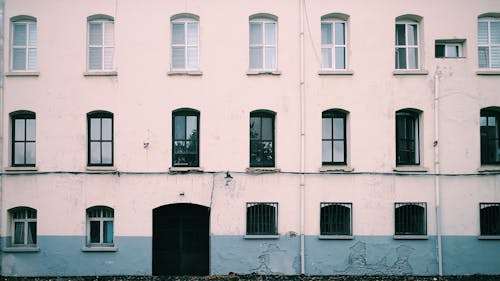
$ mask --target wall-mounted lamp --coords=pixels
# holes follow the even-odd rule
[[[224,185],[228,186],[229,184],[233,179],[233,178],[230,174],[228,170],[226,173],[226,176],[223,178],[226,180],[226,184]]]

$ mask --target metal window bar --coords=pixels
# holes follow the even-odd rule
[[[277,215],[278,203],[247,203],[247,235],[273,235],[277,234]]]
[[[426,202],[417,202],[415,203],[395,203],[395,235],[427,235],[426,222]]]
[[[325,203],[320,203],[320,235],[352,235],[351,226],[351,217],[352,203]]]
[[[500,203],[480,203],[480,235],[491,236],[495,236],[500,235]]]

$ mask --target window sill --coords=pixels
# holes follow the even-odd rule
[[[252,240],[273,239],[278,239],[281,237],[277,234],[273,235],[244,235],[244,239]]]
[[[482,235],[478,236],[478,239],[481,240],[500,240],[500,235]]]
[[[325,173],[332,172],[353,172],[354,170],[355,169],[349,166],[343,165],[336,166],[334,165],[329,165],[327,166],[321,166],[323,167],[319,168],[319,172]]]
[[[428,168],[421,166],[417,165],[415,166],[398,166],[394,168],[393,169],[394,172],[403,172],[401,173],[410,172],[416,172],[423,173],[428,172]]]
[[[480,173],[496,173],[500,172],[500,165],[482,165],[481,167],[476,170]]]
[[[277,76],[281,75],[281,71],[275,70],[248,70],[246,73],[246,75],[250,76],[254,76],[265,75]]]
[[[200,173],[204,171],[203,167],[170,167],[169,170],[170,173]]]
[[[353,240],[354,237],[351,235],[319,235],[318,238],[320,240]]]
[[[117,71],[88,71],[83,73],[83,76],[89,77],[94,76],[118,76],[118,75]]]
[[[33,171],[38,171],[38,167],[36,166],[25,167],[9,166],[10,167],[6,167],[3,169],[7,172],[16,172]]]
[[[32,71],[13,71],[9,72],[6,72],[5,75],[7,77],[38,77],[40,74],[40,72]]]
[[[393,75],[428,75],[428,71],[426,70],[408,70],[398,69],[400,70],[395,70],[393,71]]]
[[[108,246],[110,247],[104,246],[95,246],[93,247],[84,247],[82,248],[82,252],[117,252],[118,250],[119,249],[115,246]]]
[[[168,76],[202,76],[203,74],[203,72],[198,70],[172,70],[167,73]]]
[[[500,70],[477,70],[476,73],[476,75],[500,75]]]
[[[116,167],[112,166],[87,166],[86,169],[88,171],[110,171],[114,172],[117,171]]]
[[[352,75],[355,73],[351,70],[319,70],[317,74],[322,76],[325,75]]]
[[[247,169],[246,167],[246,172],[252,174],[258,174],[273,173],[277,173],[281,172],[281,169],[273,167],[248,167]]]
[[[8,253],[25,253],[34,252],[38,252],[40,251],[39,247],[5,247],[7,248],[3,248],[2,251]]]
[[[393,238],[395,240],[428,240],[428,235],[394,235]]]

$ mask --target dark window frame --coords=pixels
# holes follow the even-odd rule
[[[400,110],[396,112],[396,123],[395,127],[396,131],[396,166],[414,165],[420,165],[420,113],[414,111],[408,110]],[[401,137],[399,134],[399,129],[398,125],[402,119],[405,124],[405,136]],[[412,138],[407,137],[410,133],[407,126],[409,123],[413,123],[414,137]],[[405,155],[403,154],[407,154],[406,159],[400,159]],[[402,145],[402,143],[406,143],[406,145]]]
[[[497,151],[490,151],[486,142],[490,142],[492,141],[497,143],[497,146],[500,146],[500,127],[498,123],[500,120],[500,112],[495,110],[487,109],[481,109],[480,114],[480,120],[484,117],[486,117],[486,126],[482,126],[480,121],[480,150],[481,164],[492,165],[500,165],[500,156],[498,161],[494,161],[494,155],[500,155],[500,148]],[[496,132],[497,136],[496,138],[489,137],[487,131],[482,128],[484,127],[488,127],[488,124],[490,117],[494,117],[495,119]],[[485,135],[483,138],[483,131]],[[488,159],[492,158],[493,160]],[[486,156],[490,155],[490,157]]]
[[[32,112],[25,112],[21,113],[15,113],[11,114],[11,125],[12,129],[11,144],[11,163],[12,167],[34,167],[36,166],[36,114]],[[26,120],[31,120],[35,120],[35,141],[28,141],[26,138]],[[35,163],[31,164],[26,164],[26,143],[35,143],[35,157],[34,161]],[[17,143],[23,143],[24,151],[24,161],[20,164],[16,164],[15,161],[16,152],[15,145]],[[24,120],[24,140],[16,141],[15,137],[16,135],[16,120]]]
[[[394,205],[394,232],[396,236],[402,236],[406,235],[417,236],[427,236],[427,202],[395,202]],[[422,217],[418,216],[422,215]]]
[[[200,149],[199,141],[200,139],[200,112],[196,110],[190,109],[181,109],[172,111],[172,167],[199,167]],[[186,142],[190,141],[186,135],[184,139],[176,139],[175,134],[176,125],[175,124],[175,117],[179,117],[184,117],[184,127],[187,131],[187,125],[186,127],[187,122],[186,120],[188,116],[195,116],[197,121],[196,123],[197,129],[196,127],[197,132],[196,137],[196,153],[181,152],[175,153],[175,142],[184,142],[184,147],[187,147]],[[184,155],[195,155],[193,163],[186,163],[186,165],[180,164],[175,161],[177,155],[181,156]],[[184,150],[187,151],[187,149]]]
[[[480,225],[480,236],[500,236],[500,203],[479,203]]]
[[[87,114],[87,153],[88,151],[87,160],[87,166],[114,166],[114,114],[110,112],[104,111],[98,111],[96,112],[91,112]],[[91,119],[100,119],[100,129],[101,127],[100,136],[100,140],[91,140]],[[102,119],[111,119],[111,140],[102,140]],[[91,142],[96,142],[100,143],[100,163],[91,163]],[[102,143],[111,143],[111,163],[102,163],[103,156]]]
[[[328,118],[331,122],[331,129],[332,127],[331,135],[331,139],[324,139],[322,135],[322,143],[325,141],[331,141],[331,153],[332,161],[328,162],[322,161],[322,165],[347,165],[347,113],[339,110],[327,110],[322,113],[322,120]],[[343,119],[343,139],[334,139],[334,129],[333,120],[336,119]],[[343,157],[344,161],[336,162],[334,160],[334,143],[337,141],[343,141]],[[322,129],[323,131],[323,126]]]
[[[249,136],[250,140],[249,141],[249,157],[250,167],[275,167],[276,160],[275,155],[276,148],[275,145],[275,118],[276,114],[272,112],[264,111],[254,111],[250,113]],[[272,145],[272,151],[271,153],[272,161],[266,161],[262,160],[260,161],[252,160],[252,155],[257,153],[256,148],[252,149],[253,146],[261,144],[261,145],[265,142],[270,142]],[[270,118],[272,126],[272,140],[268,141],[262,140],[262,118]],[[253,133],[251,128],[252,124],[252,118],[260,118],[260,131],[259,135],[260,135],[259,139],[253,139],[251,134]],[[263,150],[259,153],[261,159],[264,159],[263,154]]]
[[[278,235],[278,202],[246,202],[246,235]]]
[[[320,202],[320,235],[335,235],[352,236],[352,203],[338,202]],[[341,209],[348,209],[348,211],[343,214],[335,213]],[[349,215],[346,219],[345,215]],[[339,207],[336,210],[335,207]]]

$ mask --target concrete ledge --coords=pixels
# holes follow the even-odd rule
[[[172,70],[167,73],[168,76],[202,76],[203,74],[203,72],[198,70]]]
[[[393,238],[395,240],[427,240],[429,239],[428,235],[394,235]]]
[[[248,240],[255,239],[278,239],[281,237],[277,234],[275,235],[244,235],[243,239],[250,239]]]
[[[7,248],[3,248],[2,251],[8,253],[31,253],[38,252],[40,251],[39,247],[5,247]]]
[[[500,240],[500,235],[482,235],[478,236],[478,239],[481,240]]]
[[[38,167],[36,166],[24,167],[10,166],[8,167],[4,167],[4,170],[7,172],[16,172],[33,171],[38,171]]]
[[[40,74],[40,72],[34,71],[13,71],[9,72],[6,72],[5,75],[7,77],[38,77]]]
[[[281,75],[281,71],[275,70],[248,70],[246,73],[246,75],[250,76],[254,76],[265,75],[277,76]]]
[[[281,172],[281,169],[273,167],[248,167],[247,169],[246,167],[246,172],[252,174],[260,174],[273,173],[277,173]]]
[[[428,168],[422,166],[416,165],[414,166],[398,166],[393,168],[393,171],[396,172],[409,173],[414,172],[423,173],[428,172]]]
[[[348,75],[350,76],[354,74],[355,73],[351,70],[319,70],[318,73],[318,75],[322,76],[335,75]]]
[[[118,248],[116,246],[104,247],[105,246],[100,247],[96,246],[98,247],[84,247],[81,249],[83,253],[84,252],[114,252],[118,251]]]
[[[398,70],[394,70],[392,74],[395,75],[428,75],[428,71],[426,70],[405,70],[402,69]]]
[[[493,165],[484,165],[477,169],[478,172],[481,173],[499,173],[500,171],[500,164],[499,166]]]
[[[500,70],[477,70],[476,73],[476,75],[500,75]]]
[[[204,171],[203,167],[170,167],[169,170],[169,172],[174,174],[179,173],[200,173]]]
[[[355,238],[351,235],[319,235],[318,238],[320,240],[352,240]]]
[[[112,166],[87,166],[86,169],[88,171],[94,171],[111,172],[115,172],[117,171],[116,167]]]
[[[333,165],[329,165],[327,166],[323,166],[319,168],[319,172],[325,173],[330,172],[350,172],[354,171],[354,168],[350,167],[351,166],[341,165],[337,166]]]
[[[83,73],[83,76],[89,77],[96,76],[116,76],[118,75],[117,71],[88,71]]]

